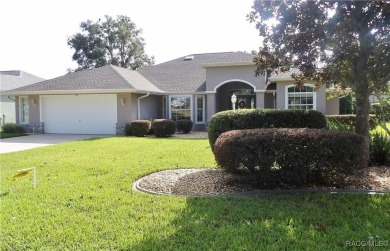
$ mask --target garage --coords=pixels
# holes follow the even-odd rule
[[[44,95],[40,96],[40,109],[41,121],[44,122],[45,128],[45,133],[85,134],[116,134],[117,110],[117,94],[77,94],[75,95]]]

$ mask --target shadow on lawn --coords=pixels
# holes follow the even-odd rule
[[[169,224],[176,231],[172,236],[165,233],[145,233],[145,240],[130,250],[304,250],[346,250],[348,241],[366,241],[373,237],[375,242],[386,241],[390,247],[390,220],[389,216],[390,204],[390,196],[350,195],[321,195],[311,194],[311,195],[240,197],[219,197],[187,198],[187,207]]]

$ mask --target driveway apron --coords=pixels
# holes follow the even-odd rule
[[[0,142],[0,154],[20,151],[30,149],[47,146],[53,145],[66,142],[82,140],[93,138],[99,138],[108,137],[108,135],[85,135],[63,134],[40,134],[36,135],[31,135],[18,137],[1,139]]]

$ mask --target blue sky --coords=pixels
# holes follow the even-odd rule
[[[67,44],[67,38],[80,30],[79,24],[87,19],[96,20],[107,15],[113,16],[122,15],[129,16],[136,25],[143,30],[143,36],[146,42],[146,52],[150,55],[155,55],[156,64],[189,54],[198,53],[233,51],[247,51],[256,50],[262,44],[254,24],[247,21],[246,16],[251,10],[254,0],[163,0],[112,0],[108,1],[96,0],[60,0],[56,1],[42,0],[13,0],[11,1],[3,1],[1,5],[0,26],[2,34],[0,41],[0,70],[23,70],[35,75],[45,78],[54,78],[65,74],[67,68],[76,68],[76,63],[71,60],[73,52]]]

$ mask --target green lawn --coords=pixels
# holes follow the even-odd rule
[[[113,138],[87,140],[1,155],[1,186],[0,197],[1,213],[0,250],[275,250],[353,250],[358,247],[350,248],[345,244],[361,243],[371,237],[382,246],[374,250],[388,250],[390,246],[390,195],[283,195],[248,197],[214,197],[192,198],[169,196],[155,196],[138,192],[132,190],[132,182],[144,175],[160,170],[176,168],[215,167],[215,163],[207,140],[136,138],[117,137]],[[11,178],[15,170],[36,166],[38,173],[38,186],[33,190],[31,174],[16,180]]]

